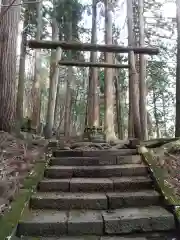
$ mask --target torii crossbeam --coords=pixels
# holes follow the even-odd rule
[[[116,64],[102,63],[98,63],[86,62],[70,61],[59,61],[59,65],[69,66],[84,67],[90,67],[105,68],[114,68],[123,69],[121,68],[125,69],[129,68],[129,65],[121,64]]]
[[[59,47],[60,47],[64,50],[91,51],[108,52],[119,53],[128,53],[132,51],[136,54],[141,54],[156,55],[159,53],[159,49],[158,48],[142,47],[127,47],[115,45],[105,45],[85,43],[75,42],[76,41],[71,42],[59,41],[50,41],[38,40],[40,41],[34,40],[30,40],[29,42],[28,40],[28,45],[30,48],[39,49],[55,49]]]

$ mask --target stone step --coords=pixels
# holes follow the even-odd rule
[[[150,232],[146,233],[137,233],[128,235],[126,234],[122,236],[117,236],[119,235],[113,236],[94,236],[90,235],[78,236],[61,236],[60,238],[56,237],[39,237],[36,239],[41,240],[133,240],[131,239],[136,240],[178,240],[177,235],[174,231],[169,231],[161,232],[163,231],[157,232],[157,231],[154,233]],[[34,240],[37,238],[26,236],[21,236],[21,238],[16,237],[18,236],[14,236],[13,235],[12,240]]]
[[[87,236],[79,236],[81,237],[73,236],[63,236],[59,238],[50,238],[52,237],[46,238],[42,237],[38,237],[38,240],[133,240],[131,239],[140,240],[148,240],[147,238],[143,237],[134,237],[136,238],[129,237],[125,236],[127,237],[121,237],[117,236],[113,237],[114,236],[110,237],[104,236],[105,237],[101,236],[103,237],[97,236],[89,236],[85,235]],[[21,237],[21,239],[19,238],[13,239],[11,240],[36,240],[32,237]]]
[[[140,207],[154,205],[159,205],[160,201],[161,198],[159,193],[153,190],[143,190],[145,191],[140,191],[134,192],[136,191],[130,192],[116,192],[106,193],[106,195],[108,199],[108,205],[109,209],[115,209],[129,207]]]
[[[100,210],[105,209],[113,209],[132,206],[140,206],[157,205],[159,204],[160,196],[157,192],[152,190],[148,191],[129,192],[125,192],[93,193],[36,193],[31,199],[30,203],[30,207],[34,209],[56,209],[61,210],[82,209]]]
[[[37,193],[36,195],[32,197],[30,203],[30,207],[34,209],[56,209],[61,210],[80,209],[86,209],[97,210],[108,209],[108,202],[105,193]]]
[[[176,228],[175,224],[175,220],[173,214],[172,214],[163,208],[159,206],[149,206],[151,207],[131,208],[122,209],[111,211],[104,211],[103,213],[103,217],[105,226],[105,230],[104,230],[106,234],[126,234],[138,232],[164,231],[171,230]]]
[[[45,177],[50,178],[63,178],[82,177],[97,177],[95,178],[102,177],[110,177],[131,176],[143,176],[147,175],[147,173],[148,167],[142,164],[126,164],[122,165],[116,165],[96,166],[54,166],[48,167],[45,171]]]
[[[109,179],[111,178],[84,178],[52,179],[44,179],[40,182],[38,186],[38,190],[42,192],[57,192],[55,191],[67,192],[71,191],[72,192],[101,192],[116,191],[114,190],[121,191],[127,191],[136,190],[147,189],[151,189],[153,184],[152,179],[148,177],[138,176],[136,177],[120,177]]]
[[[42,236],[46,237],[51,236],[59,236],[67,234],[71,236],[90,235],[97,235],[102,236],[106,234],[111,235],[119,234],[120,235],[141,232],[166,231],[170,230],[175,229],[175,225],[174,216],[163,208],[154,206],[149,207],[135,208],[127,208],[119,209],[108,211],[84,211],[86,210],[79,211],[75,210],[71,211],[60,211],[44,210],[32,211],[26,214],[24,218],[19,222],[17,229],[17,236]]]
[[[118,150],[96,150],[88,151],[70,150],[53,150],[53,157],[90,157],[105,156],[109,155],[110,156],[119,156],[130,155],[134,155],[138,154],[138,151],[135,149],[122,149]]]
[[[67,166],[73,166],[71,165],[78,166],[84,166],[103,165],[107,165],[132,164],[137,164],[142,162],[141,156],[139,155],[131,155],[127,156],[120,156],[94,157],[66,157],[56,158],[54,157],[50,159],[50,165]]]

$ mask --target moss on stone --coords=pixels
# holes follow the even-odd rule
[[[46,163],[40,162],[41,163],[37,163],[34,167],[34,168],[30,174],[25,180],[23,184],[23,188],[26,189],[33,188],[31,187],[36,186],[38,181],[40,181],[43,175],[45,166],[46,166]]]
[[[0,219],[0,240],[4,240],[13,235],[13,231],[14,231],[23,213],[24,216],[26,211],[26,209],[31,196],[36,189],[38,182],[42,179],[44,175],[44,171],[48,163],[44,158],[44,162],[37,162],[29,175],[24,181],[23,186],[19,193],[13,202],[12,202],[10,210],[5,213]]]
[[[141,154],[151,170],[153,175],[156,180],[159,187],[167,202],[167,204],[176,207],[176,206],[180,206],[180,200],[175,194],[172,188],[171,188],[166,180],[166,176],[168,175],[167,171],[164,169],[162,169],[156,165],[155,159],[155,155],[154,157],[153,154],[146,149],[146,151],[140,147],[139,149],[139,153]],[[180,208],[175,208],[175,214],[178,220],[179,219],[180,221]]]

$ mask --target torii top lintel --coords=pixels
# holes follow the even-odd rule
[[[55,48],[60,47],[64,50],[70,50],[89,51],[109,52],[118,53],[127,53],[131,51],[132,51],[137,54],[141,54],[156,55],[159,53],[159,49],[158,48],[142,47],[132,47],[126,46],[128,47],[123,46],[113,45],[105,45],[85,43],[78,42],[74,41],[70,42],[58,41],[50,41],[38,40],[40,41],[35,40],[31,40],[28,42],[28,46],[31,48],[38,49],[57,49]]]

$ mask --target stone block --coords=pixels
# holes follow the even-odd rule
[[[142,160],[140,155],[130,155],[128,156],[117,156],[117,164],[137,164],[142,163]]]
[[[53,154],[53,157],[81,157],[83,156],[83,152],[82,151],[72,150],[54,150],[52,154]]]
[[[113,181],[107,178],[72,178],[70,181],[70,191],[73,192],[102,192],[113,191]]]
[[[43,192],[48,192],[59,191],[68,192],[70,187],[69,188],[70,180],[71,179],[45,179],[41,181],[40,182],[38,185],[38,191]]]
[[[147,240],[147,238],[143,237],[133,237],[135,236],[131,237],[130,236],[128,237],[129,236],[125,237],[117,236],[112,237],[104,236],[106,237],[101,237],[100,240],[133,240],[131,239],[136,240]]]
[[[107,198],[105,194],[103,193],[36,193],[31,199],[31,208],[42,209],[53,209],[64,210],[79,209],[83,209],[100,210],[107,209]]]
[[[45,171],[45,177],[50,178],[71,178],[73,175],[74,168],[71,166],[50,166],[52,167],[48,167]]]
[[[140,176],[134,176],[130,177],[126,177],[116,178],[111,178],[113,182],[114,190],[128,191],[135,190],[148,189],[152,188],[152,179],[148,178],[150,177]]]
[[[147,167],[143,165],[139,164],[127,164],[123,165],[115,165],[97,166],[81,166],[74,168],[74,174],[72,174],[76,177],[96,177],[94,178],[103,177],[111,177],[130,176],[142,176],[147,175]]]
[[[84,166],[99,165],[99,157],[95,158],[97,157],[62,157],[60,158],[51,158],[50,163],[50,165],[69,166]]]
[[[124,192],[118,193],[120,192],[107,193],[108,201],[110,210],[111,209],[116,209],[124,207],[141,206],[155,205],[156,204],[158,205],[160,202],[160,196],[158,192],[151,190],[150,191],[144,190],[145,191],[129,192]]]
[[[122,149],[118,150],[103,150],[83,151],[83,156],[89,156],[87,157],[98,156],[116,156],[131,155],[137,154],[137,150],[135,149]]]
[[[103,156],[99,157],[99,165],[116,165],[116,156],[112,156],[114,155],[110,156]]]
[[[54,211],[43,211],[39,210],[37,211],[33,211],[29,212],[25,218],[19,222],[17,229],[17,236],[22,236],[20,235],[29,236],[42,236],[46,237],[51,236],[59,236],[65,234],[67,234],[67,213],[63,211],[64,212]]]
[[[102,235],[103,233],[103,221],[101,213],[97,211],[71,211],[69,212],[68,225],[68,234],[71,235],[93,235]]]
[[[103,217],[105,224],[105,233],[108,234],[127,234],[139,232],[143,232],[164,231],[168,231],[176,228],[175,227],[174,216],[170,213],[161,207],[151,206],[152,207],[138,208],[127,208],[118,210],[110,211],[103,212]]]

